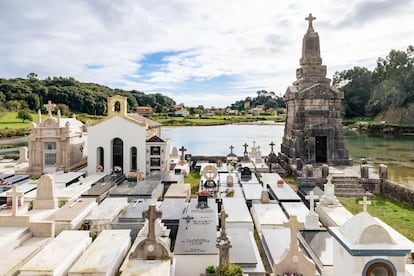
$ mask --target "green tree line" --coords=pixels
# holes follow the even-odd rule
[[[0,106],[4,107],[12,111],[18,111],[22,109],[29,109],[35,111],[43,108],[43,105],[49,100],[58,105],[63,111],[99,115],[105,115],[107,112],[106,108],[107,97],[117,94],[127,97],[129,111],[134,111],[137,106],[149,106],[154,108],[158,112],[163,112],[165,108],[175,105],[175,101],[172,99],[159,93],[149,94],[134,90],[128,91],[120,89],[114,89],[101,85],[93,83],[85,83],[78,81],[71,77],[49,77],[43,80],[38,79],[36,73],[31,73],[25,78],[18,78],[8,79],[0,78]]]
[[[373,117],[386,110],[392,107],[402,107],[414,101],[414,47],[410,45],[406,51],[396,50],[392,49],[385,58],[378,58],[376,66],[372,71],[364,67],[354,67],[350,69],[335,73],[332,84],[345,93],[343,102],[345,115],[346,118],[369,116]]]
[[[245,110],[245,105],[247,102],[250,106],[250,108],[253,108],[259,105],[264,105],[265,110],[266,109],[273,108],[285,108],[286,106],[283,100],[283,98],[278,96],[272,91],[269,92],[265,90],[260,90],[256,92],[257,96],[255,97],[247,97],[243,100],[236,101],[236,102],[230,105],[231,109],[241,111]]]

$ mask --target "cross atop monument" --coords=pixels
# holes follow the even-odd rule
[[[273,153],[274,152],[274,148],[275,144],[272,140],[270,144],[269,144],[271,147],[271,152]]]
[[[179,149],[181,152],[181,160],[184,161],[185,159],[185,151],[187,151],[187,149],[183,146]]]
[[[49,103],[44,105],[46,109],[48,112],[48,117],[52,117],[52,111],[54,111],[54,109],[56,106],[56,104],[52,104],[50,100],[47,102]]]
[[[253,148],[255,148],[256,141],[254,139],[253,142]]]
[[[233,154],[234,145],[233,147],[232,145],[229,147],[231,151],[231,154]]]
[[[162,212],[157,210],[155,204],[153,203],[151,203],[148,210],[143,212],[143,217],[149,221],[148,226],[148,236],[147,240],[150,241],[156,241],[155,227],[155,223],[157,218],[161,218]]]
[[[22,197],[23,195],[23,193],[21,192],[17,192],[17,186],[15,183],[12,187],[12,192],[7,194],[10,195],[11,195],[12,201],[12,216],[16,216],[17,215],[18,203],[19,197]]]
[[[228,215],[223,209],[220,213],[219,218],[220,216],[221,231],[220,236],[222,239],[226,237],[227,236],[226,231],[226,219],[228,216]]]
[[[283,225],[284,226],[289,228],[290,230],[290,250],[298,250],[297,234],[298,230],[303,229],[304,226],[305,225],[297,220],[297,216],[293,215],[292,215],[289,220],[288,222],[284,222]]]
[[[313,212],[314,212],[315,200],[315,199],[319,199],[319,196],[316,195],[315,196],[313,191],[310,191],[310,194],[304,197],[310,201],[310,211]]]
[[[306,20],[309,22],[308,28],[308,32],[314,32],[313,25],[312,26],[312,21],[316,19],[316,17],[313,17],[311,12],[305,19]]]
[[[367,197],[365,196],[363,196],[363,200],[358,202],[360,203],[358,204],[363,205],[363,212],[367,212],[367,209],[368,205],[371,205],[371,201],[367,200]]]
[[[248,144],[246,143],[242,146],[245,148],[244,152],[245,156],[247,154],[247,150]]]

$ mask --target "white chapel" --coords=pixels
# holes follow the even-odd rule
[[[145,176],[151,171],[164,171],[169,169],[169,140],[164,141],[160,138],[161,124],[135,113],[127,113],[127,97],[116,95],[108,98],[108,116],[96,124],[88,126],[88,174],[92,174],[99,170],[109,174],[115,168],[125,173],[132,172],[140,172]],[[150,148],[152,143],[154,143],[154,149]]]

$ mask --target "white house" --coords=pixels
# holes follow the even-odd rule
[[[161,124],[135,113],[127,113],[127,98],[118,95],[108,98],[108,116],[96,124],[88,127],[88,175],[99,170],[109,173],[116,167],[119,167],[123,173],[139,171],[146,175],[147,173],[147,165],[149,161],[149,154],[147,154],[147,140],[155,135],[159,137]]]

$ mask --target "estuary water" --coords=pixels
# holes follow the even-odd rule
[[[275,145],[274,148],[275,153],[279,153],[284,130],[284,125],[256,125],[232,124],[234,125],[210,126],[184,127],[162,127],[162,138],[169,138],[171,141],[171,147],[175,147],[179,148],[183,146],[188,150],[185,152],[194,155],[227,155],[230,151],[229,147],[234,146],[233,152],[239,156],[243,155],[245,142],[250,146],[246,149],[249,151],[254,144],[259,145],[263,156],[269,154],[271,149],[270,143],[273,141]],[[394,181],[414,189],[414,137],[398,138],[371,137],[350,131],[345,133],[345,137],[350,154],[354,160],[354,164],[358,164],[361,158],[366,158],[376,164],[384,164],[388,165],[389,171],[389,178]]]

